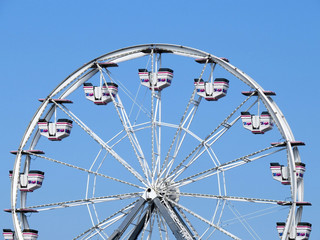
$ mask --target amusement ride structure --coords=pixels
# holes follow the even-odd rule
[[[309,239],[311,224],[302,220],[303,207],[312,205],[304,200],[304,176],[306,165],[301,161],[298,148],[306,144],[296,140],[283,114],[274,100],[275,92],[265,90],[252,78],[230,63],[228,59],[189,47],[167,44],[146,44],[121,49],[102,55],[83,65],[55,87],[47,97],[40,99],[40,104],[29,124],[17,149],[11,152],[15,157],[13,169],[9,172],[11,181],[11,208],[5,210],[12,215],[14,230],[3,229],[4,239],[35,240],[39,237],[45,239],[135,239],[269,239],[278,237],[282,240],[297,239]],[[48,236],[41,236],[42,225],[58,226],[62,229],[52,228]],[[53,216],[58,214],[59,220]]]

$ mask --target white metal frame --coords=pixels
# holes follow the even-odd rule
[[[151,92],[152,164],[149,166],[134,132],[149,126],[143,124],[137,125],[130,123],[127,113],[122,104],[120,96],[112,97],[112,101],[124,128],[118,135],[129,139],[143,170],[143,176],[131,167],[129,163],[113,150],[113,145],[104,141],[62,104],[56,103],[53,98],[65,99],[85,82],[97,73],[106,76],[101,67],[91,68],[99,62],[108,62],[119,63],[148,55],[152,55],[152,71],[157,71],[157,52],[163,52],[193,58],[205,58],[219,65],[257,92],[259,97],[270,114],[286,144],[285,148],[287,152],[291,184],[291,198],[290,207],[283,235],[281,239],[286,240],[294,237],[297,223],[301,221],[303,206],[296,207],[296,202],[304,202],[303,181],[297,181],[295,163],[301,161],[298,148],[290,146],[295,140],[293,134],[283,114],[271,97],[264,94],[264,89],[248,75],[234,66],[222,59],[206,52],[187,47],[168,44],[146,44],[121,49],[106,54],[94,59],[81,67],[66,78],[50,93],[37,110],[29,124],[20,143],[16,157],[12,176],[11,195],[11,201],[12,217],[15,230],[16,238],[22,240],[22,225],[28,226],[28,222],[22,213],[19,220],[18,211],[19,173],[29,171],[30,165],[30,156],[32,155],[42,158],[99,176],[112,179],[112,176],[106,176],[90,169],[84,169],[47,157],[32,153],[27,156],[23,166],[22,156],[25,149],[34,150],[40,138],[40,133],[35,129],[39,118],[44,115],[46,119],[50,119],[56,106],[66,113],[69,117],[85,131],[105,150],[117,160],[134,176],[141,182],[140,186],[118,179],[113,178],[113,180],[136,187],[142,192],[111,196],[88,198],[81,200],[38,206],[33,206],[41,211],[50,208],[56,208],[86,204],[93,204],[99,202],[135,197],[139,195],[146,198],[148,189],[160,183],[163,176],[177,182],[173,185],[177,188],[195,181],[209,177],[216,174],[222,173],[221,182],[224,178],[223,171],[248,163],[283,149],[268,152],[272,147],[242,157],[229,162],[221,164],[210,147],[220,137],[237,121],[239,117],[228,123],[234,112],[229,115],[207,138],[202,139],[188,129],[190,125],[201,99],[196,96],[195,91],[192,95],[180,123],[176,125],[162,122],[161,115],[161,92],[156,92],[152,87]],[[181,220],[173,220],[184,224],[176,227],[181,229],[194,229],[187,217],[183,217],[183,212],[187,212],[210,226],[234,239],[240,239],[211,221],[203,218],[197,214],[169,198],[158,200],[159,195],[152,191],[155,195],[151,197],[157,207],[152,213],[145,203],[140,206],[145,212],[144,219],[149,219],[148,214],[158,213],[152,218],[153,224],[144,224],[141,234],[152,231],[153,225],[157,225],[158,231],[168,231],[165,223],[170,217],[173,219],[180,215],[168,209],[174,207],[181,211]],[[200,156],[205,152],[211,156],[216,167],[181,180],[177,181],[178,176]],[[199,145],[182,163],[172,170],[173,163],[186,134],[189,134],[199,141]],[[131,205],[121,210],[122,216],[112,216],[108,219],[102,221],[80,236],[87,238],[101,233],[96,229],[107,227],[125,218],[135,206]],[[169,151],[163,163],[160,162],[161,140],[161,130],[164,126],[177,129]],[[207,195],[184,193],[179,193],[183,196],[235,200],[276,204],[279,200],[258,199],[221,195]],[[26,206],[26,193],[20,195],[22,208]],[[187,231],[180,239],[189,239]],[[169,155],[174,146],[173,156],[169,161]],[[48,104],[53,102],[52,107],[46,112]],[[220,126],[225,126],[222,130],[217,131]],[[163,207],[167,209],[167,213],[163,213]],[[30,140],[30,147],[26,146]],[[201,233],[194,235],[199,237]]]

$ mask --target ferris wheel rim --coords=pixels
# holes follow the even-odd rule
[[[25,132],[19,147],[14,165],[11,189],[11,204],[13,220],[18,237],[22,237],[22,232],[19,228],[19,222],[17,214],[15,210],[17,205],[18,181],[18,177],[20,170],[22,152],[32,133],[33,132],[40,115],[44,112],[52,96],[62,93],[58,98],[63,99],[79,87],[79,80],[76,79],[83,74],[95,64],[100,61],[109,61],[117,63],[148,55],[147,50],[156,49],[156,51],[167,51],[164,53],[169,53],[194,58],[198,57],[207,58],[212,58],[219,65],[228,71],[256,91],[275,121],[278,128],[283,138],[287,144],[286,146],[289,157],[288,158],[288,162],[290,166],[290,175],[292,176],[291,195],[293,204],[291,205],[288,217],[287,224],[288,226],[293,224],[296,206],[297,191],[295,171],[295,163],[297,159],[295,155],[299,154],[297,151],[293,152],[291,144],[295,139],[291,130],[284,116],[278,106],[269,98],[264,93],[264,89],[254,80],[249,76],[234,66],[220,58],[206,52],[200,50],[179,45],[156,43],[151,44],[143,44],[119,49],[100,56],[90,61],[79,68],[71,74],[64,80],[50,93],[37,110]],[[37,136],[35,136],[31,143],[30,151],[37,143]],[[123,58],[134,55],[137,54],[134,58],[128,59]],[[145,50],[146,54],[141,55]],[[283,240],[286,237],[284,233]]]

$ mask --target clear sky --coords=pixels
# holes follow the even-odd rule
[[[0,174],[2,193],[0,205],[3,209],[10,208],[10,184],[8,172],[13,167],[14,157],[9,152],[16,149],[27,126],[39,104],[37,99],[45,97],[55,86],[76,69],[92,59],[114,50],[133,45],[148,43],[169,43],[193,47],[223,57],[229,58],[231,63],[247,73],[266,89],[277,92],[275,100],[285,115],[297,140],[305,142],[306,146],[300,149],[302,160],[307,166],[305,177],[305,201],[312,202],[313,206],[304,209],[303,220],[314,224],[310,239],[320,239],[319,223],[320,195],[318,190],[320,165],[318,157],[319,127],[316,120],[320,118],[319,109],[319,80],[318,68],[320,49],[320,4],[319,0],[300,1],[294,0],[275,1],[232,0],[219,1],[215,0],[191,1],[147,1],[143,0],[131,1],[104,1],[100,0],[80,1],[13,1],[1,0],[0,5],[0,50],[1,62],[0,67],[3,98],[1,102],[2,115],[1,119],[2,133],[0,152],[2,163]],[[12,228],[11,217],[6,213],[0,212],[0,223],[2,228]]]

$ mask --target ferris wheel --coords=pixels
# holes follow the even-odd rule
[[[14,230],[4,228],[3,235],[5,239],[49,239],[195,239],[273,239],[277,236],[281,239],[309,239],[312,224],[302,221],[303,208],[311,204],[304,200],[304,180],[305,164],[301,162],[298,148],[305,143],[296,141],[282,112],[274,101],[275,92],[265,90],[247,74],[229,63],[228,59],[188,47],[168,44],[147,44],[124,48],[108,53],[94,59],[73,72],[55,88],[47,97],[39,99],[40,105],[30,122],[17,150],[10,152],[16,156],[13,168],[10,172],[11,184],[11,208],[4,210],[12,214]]]

